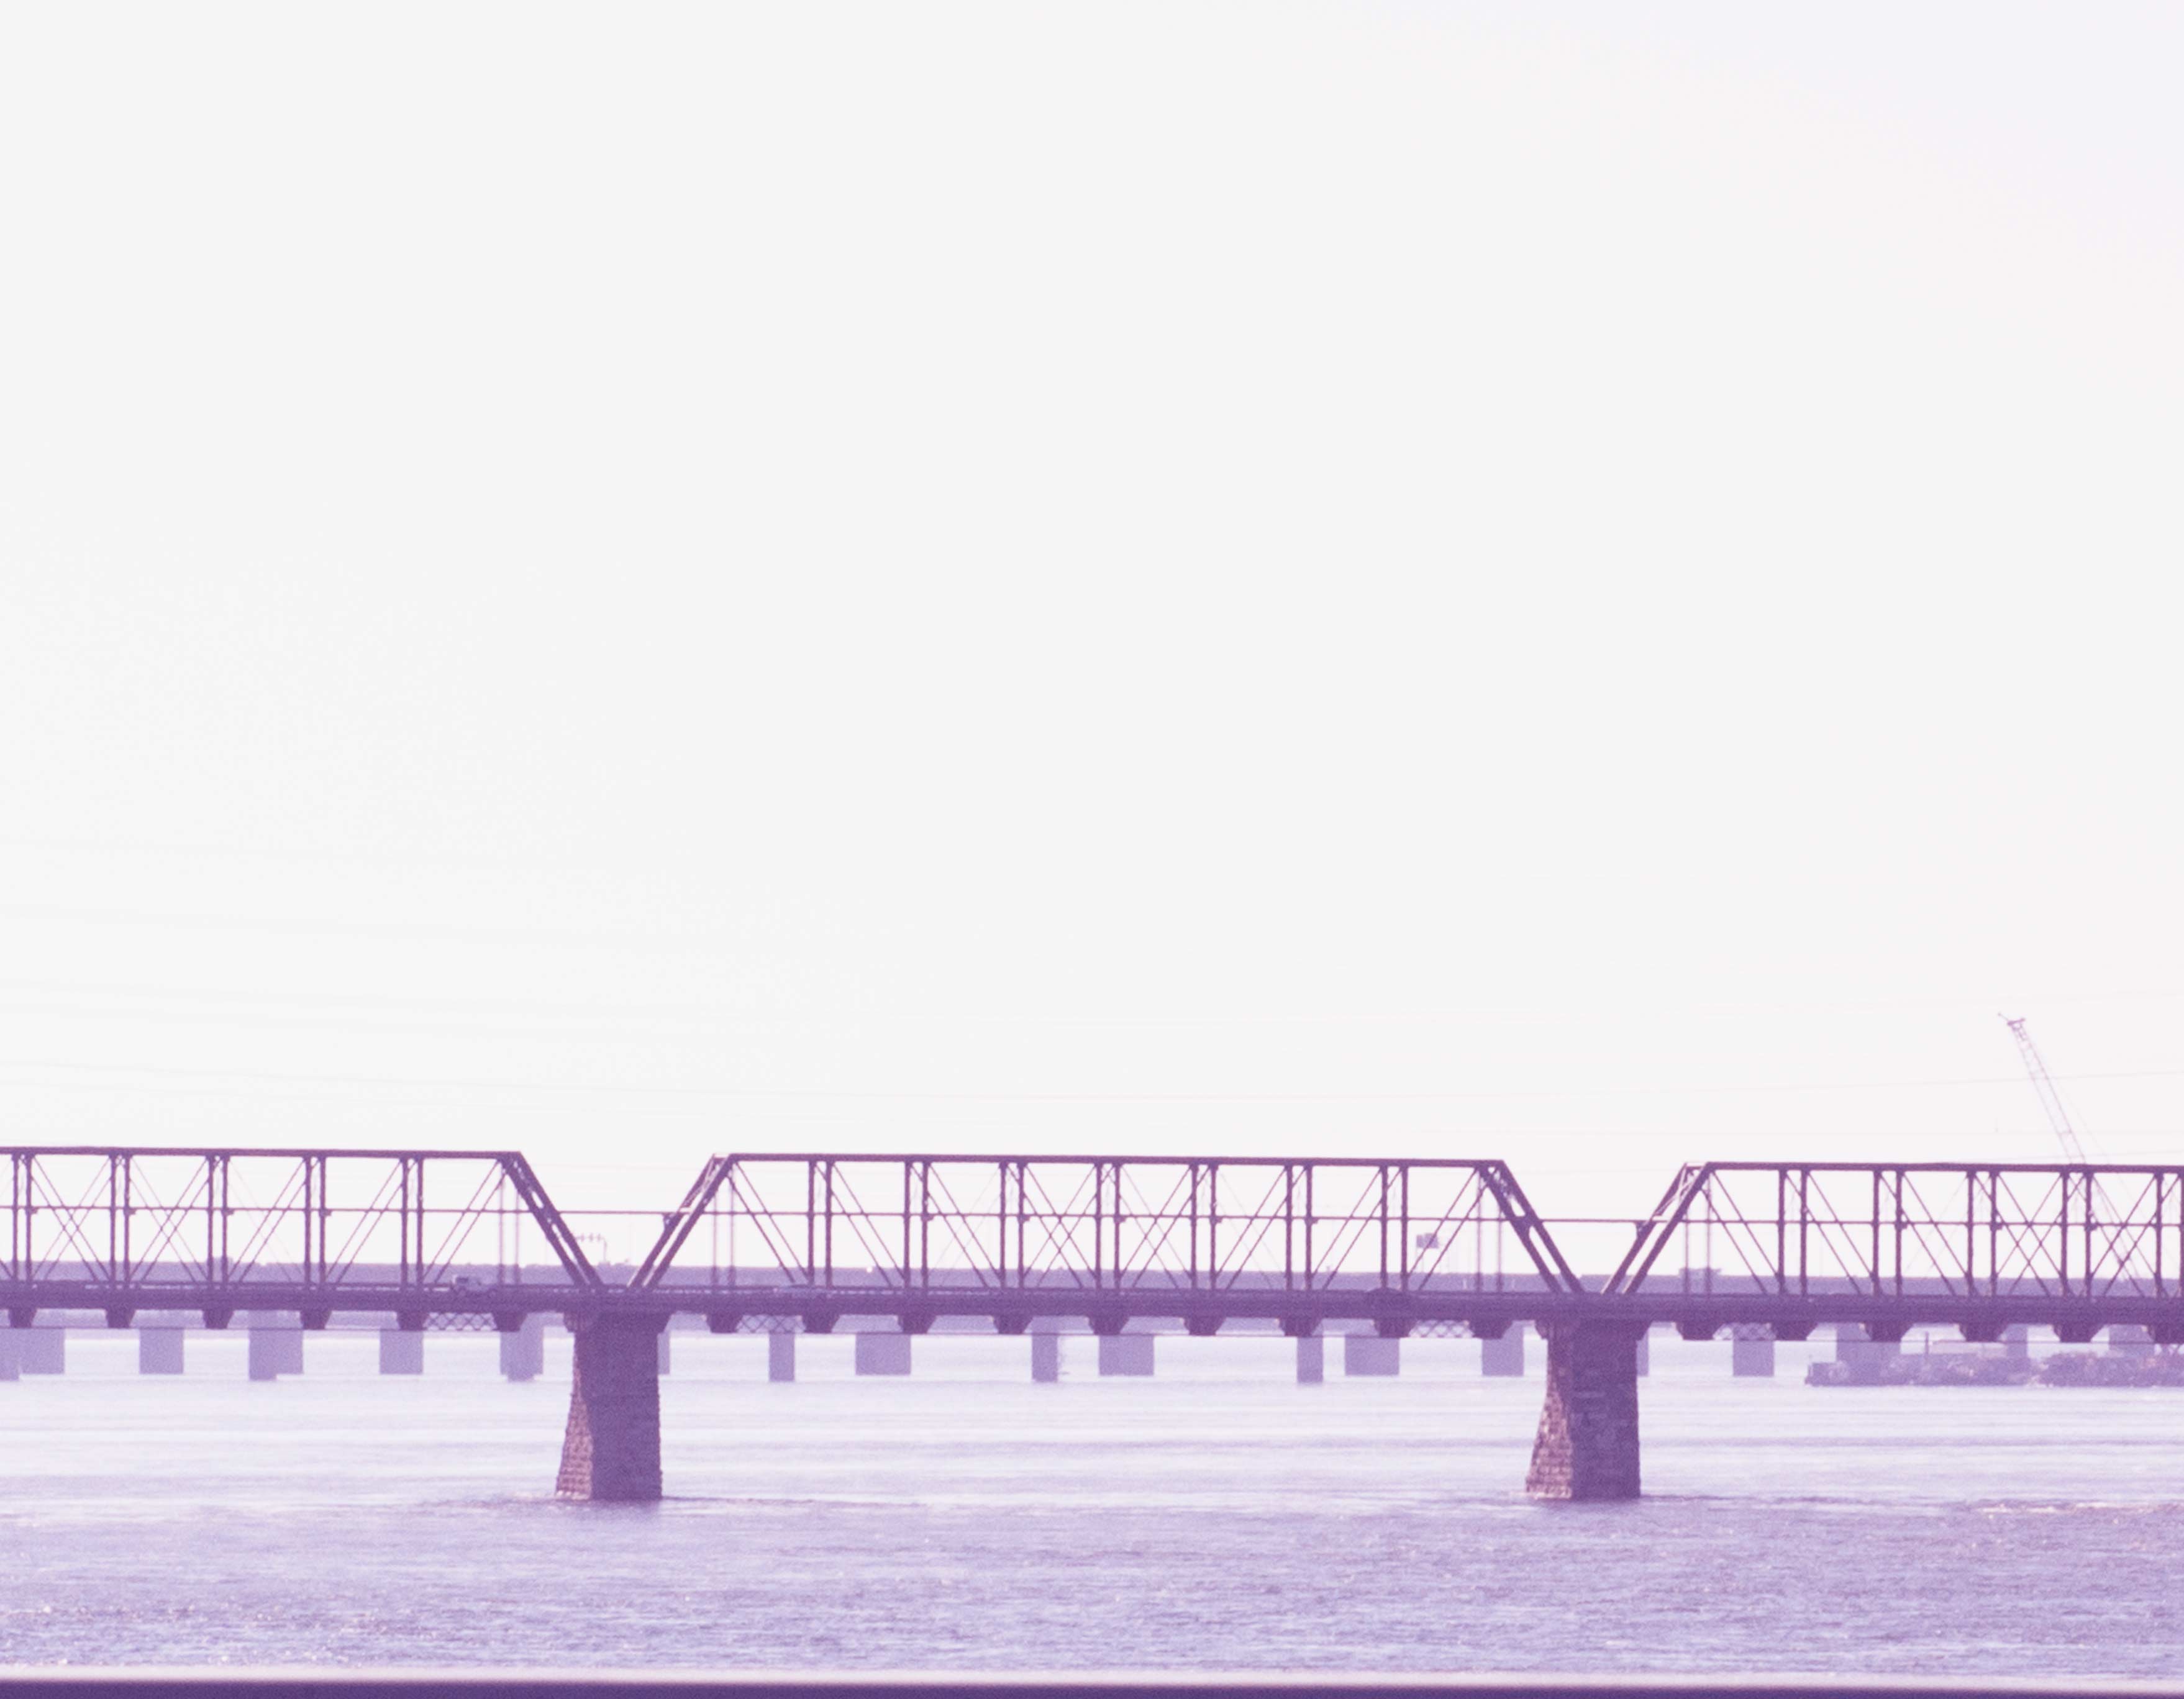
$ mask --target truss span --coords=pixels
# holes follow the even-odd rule
[[[1583,1290],[1508,1167],[1497,1161],[738,1153],[715,1157],[699,1175],[631,1281],[633,1289],[684,1304],[700,1293],[722,1311],[799,1314],[809,1326],[833,1313],[894,1313],[912,1327],[942,1315],[987,1316],[1007,1328],[1045,1314],[1180,1316],[1194,1325],[1234,1316],[1294,1319],[1363,1315],[1405,1331],[1411,1319],[1464,1318],[1524,1296],[1571,1297]]]
[[[100,1308],[119,1326],[140,1309],[199,1309],[220,1324],[237,1308],[292,1308],[317,1321],[335,1309],[386,1308],[409,1316],[546,1308],[554,1293],[595,1293],[604,1285],[526,1159],[517,1152],[426,1150],[16,1147],[5,1148],[7,1228],[0,1246],[0,1296],[18,1326],[41,1307]],[[543,1292],[535,1269],[542,1263],[553,1271]]]
[[[2086,1338],[2107,1322],[2145,1322],[2161,1337],[2184,1336],[2184,1168],[2116,1165],[1758,1163],[1716,1163],[1685,1166],[1664,1194],[1602,1296],[1641,1308],[1732,1320],[1751,1315],[1776,1321],[1778,1332],[1816,1318],[1864,1319],[1880,1338],[1918,1322],[1954,1322],[1971,1338],[1994,1337],[2008,1323],[2048,1324],[2066,1338]]]

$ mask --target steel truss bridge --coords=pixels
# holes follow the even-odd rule
[[[1017,1334],[1039,1319],[1082,1318],[1102,1335],[1151,1319],[1210,1335],[1233,1320],[1308,1337],[1330,1324],[1367,1324],[1386,1338],[1466,1331],[1489,1338],[1530,1319],[1548,1338],[1546,1391],[1527,1490],[1555,1499],[1628,1499],[1640,1491],[1636,1342],[1657,1322],[1700,1339],[1738,1324],[1801,1340],[1824,1321],[1854,1323],[1883,1342],[1918,1324],[1953,1324],[1975,1341],[2028,1323],[2083,1342],[2109,1324],[2142,1324],[2159,1344],[2184,1344],[2184,1168],[2071,1164],[1704,1163],[1684,1168],[1648,1214],[1622,1223],[1619,1261],[1607,1274],[1581,1278],[1506,1163],[1488,1160],[731,1153],[710,1159],[676,1207],[656,1215],[563,1211],[515,1152],[9,1147],[0,1300],[13,1328],[35,1326],[41,1311],[98,1311],[115,1328],[145,1313],[193,1313],[222,1328],[239,1312],[292,1311],[310,1329],[341,1312],[394,1316],[398,1328],[489,1324],[510,1332],[542,1312],[566,1317],[577,1346],[559,1491],[574,1497],[649,1502],[661,1496],[657,1333],[677,1313],[701,1314],[714,1330],[829,1331],[845,1319],[922,1333],[944,1318]],[[622,1266],[605,1262],[617,1229],[632,1251]]]
[[[893,1315],[907,1331],[923,1331],[940,1317],[987,1319],[1001,1332],[1021,1332],[1035,1317],[1084,1316],[1096,1332],[1117,1332],[1134,1315],[1180,1319],[1191,1333],[1212,1334],[1226,1319],[1273,1321],[1301,1334],[1331,1319],[1364,1319],[1400,1333],[1415,1321],[1462,1321],[1498,1335],[1544,1297],[1575,1300],[1584,1290],[1507,1164],[1493,1161],[946,1156],[875,1158],[769,1154],[717,1157],[705,1167],[629,1283],[653,1302],[705,1310],[717,1328],[788,1313],[806,1329],[826,1330],[842,1315]]]
[[[2160,1343],[2184,1343],[2184,1167],[2003,1164],[1707,1163],[1685,1167],[1663,1196],[1598,1296],[1708,1336],[1722,1324],[1766,1323],[1779,1338],[1803,1338],[1823,1319],[1861,1322],[1874,1340],[1898,1341],[1912,1324],[1955,1324],[1969,1341],[1993,1341],[2011,1324],[2048,1324],[2066,1341],[2084,1343],[2107,1324],[2143,1324]]]
[[[1462,1326],[1496,1337],[1515,1320],[1606,1319],[1671,1322],[1697,1337],[1741,1323],[1801,1339],[1822,1321],[1858,1322],[1881,1340],[1914,1325],[1953,1324],[1977,1341],[2026,1322],[2081,1340],[2108,1324],[2141,1323],[2166,1342],[2184,1342],[2184,1166],[1706,1163],[1683,1169],[1648,1214],[1629,1222],[1626,1254],[1607,1275],[1580,1278],[1507,1164],[1498,1161],[738,1153],[712,1158],[672,1210],[642,1218],[651,1243],[627,1272],[589,1255],[584,1214],[563,1212],[519,1152],[375,1149],[184,1149],[8,1147],[0,1300],[19,1326],[42,1310],[97,1310],[120,1328],[142,1312],[194,1311],[220,1327],[238,1310],[293,1310],[312,1328],[337,1312],[491,1318],[511,1330],[530,1314],[705,1314],[717,1330],[783,1324],[824,1332],[843,1318],[889,1319],[914,1333],[944,1318],[986,1320],[1010,1333],[1039,1318],[1084,1318],[1104,1332],[1139,1317],[1173,1319],[1203,1335],[1233,1319],[1308,1333],[1326,1324],[1367,1322],[1390,1336]]]
[[[570,1308],[607,1289],[524,1157],[514,1152],[347,1149],[7,1148],[7,1228],[0,1295],[14,1326],[31,1325],[39,1309],[103,1309],[109,1326],[128,1327],[139,1311],[199,1311],[207,1327],[226,1327],[237,1308],[297,1311],[305,1328],[323,1328],[335,1310],[393,1313],[421,1329],[429,1312],[500,1315],[510,1331],[539,1308]],[[551,1291],[524,1279],[525,1229],[555,1271]]]

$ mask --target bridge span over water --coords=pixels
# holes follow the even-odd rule
[[[885,1321],[906,1334],[968,1321],[1007,1334],[1067,1319],[1112,1336],[1134,1322],[1171,1321],[1201,1336],[1245,1322],[1307,1339],[1340,1324],[1400,1339],[1421,1328],[1495,1338],[1528,1320],[1547,1339],[1546,1393],[1526,1485],[1539,1497],[1613,1500],[1640,1491],[1637,1341],[1659,1322],[1699,1340],[1735,1324],[1802,1340],[1824,1322],[1857,1323],[1878,1341],[1938,1323],[1983,1342],[2026,1323],[2081,1341],[2115,1324],[2143,1325],[2158,1343],[2184,1344],[2184,1167],[2064,1164],[1701,1163],[1684,1168],[1649,1212],[1615,1224],[1615,1266],[1581,1277],[1507,1163],[1497,1160],[794,1153],[716,1156],[672,1208],[644,1218],[649,1248],[616,1266],[586,1223],[609,1213],[562,1210],[519,1152],[360,1149],[9,1148],[0,1298],[13,1328],[33,1326],[41,1311],[101,1311],[110,1327],[180,1311],[225,1328],[238,1311],[292,1310],[309,1330],[341,1312],[389,1315],[412,1331],[440,1317],[486,1318],[510,1333],[542,1313],[566,1317],[577,1346],[559,1488],[571,1497],[656,1500],[662,1486],[656,1335],[677,1314],[701,1314],[714,1330],[815,1331]]]

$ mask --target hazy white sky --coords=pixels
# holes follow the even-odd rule
[[[16,7],[0,23],[0,1114],[10,1140],[520,1144],[568,1202],[667,1202],[714,1147],[1018,1148],[1507,1155],[1549,1210],[1636,1211],[1686,1158],[2050,1158],[2054,1147],[1994,1013],[2026,1013],[2094,1141],[2114,1158],[2184,1159],[2176,474],[2184,445],[2184,12],[2174,7],[1098,5]]]

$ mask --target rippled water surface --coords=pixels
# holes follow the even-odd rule
[[[1524,1381],[1481,1379],[1475,1341],[1410,1341],[1400,1380],[1344,1380],[1332,1341],[1326,1385],[1297,1387],[1285,1341],[1162,1338],[1156,1380],[1098,1380],[1087,1340],[1068,1341],[1063,1385],[1031,1385],[1024,1340],[921,1339],[914,1379],[854,1379],[846,1338],[803,1340],[795,1385],[766,1384],[762,1340],[677,1334],[665,1402],[669,1502],[644,1509],[557,1504],[549,1495],[567,1396],[567,1341],[551,1339],[548,1377],[527,1385],[499,1380],[491,1337],[432,1335],[424,1378],[380,1378],[370,1333],[313,1336],[304,1376],[249,1384],[241,1336],[191,1335],[185,1378],[138,1378],[133,1335],[71,1335],[68,1374],[0,1385],[0,1662],[466,1663],[775,1667],[1754,1670],[2178,1678],[2184,1658],[2184,1392],[2033,1389],[1807,1389],[1804,1348],[1783,1346],[1778,1380],[1730,1379],[1726,1347],[1656,1341],[1644,1392],[1646,1500],[1612,1507],[1531,1504],[1520,1488],[1540,1392],[1538,1341]]]

